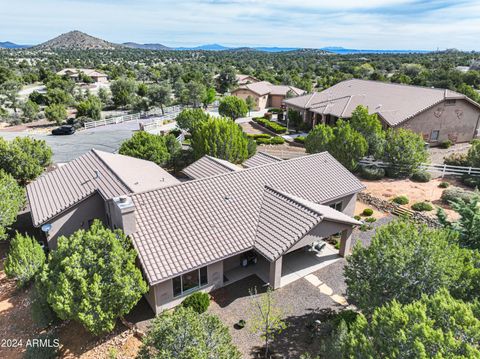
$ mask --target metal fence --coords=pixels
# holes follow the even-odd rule
[[[480,176],[480,168],[460,166],[455,166],[443,164],[433,164],[425,163],[420,166],[420,169],[430,172],[440,174],[442,178],[446,175],[461,176],[467,174],[474,176]],[[374,166],[384,168],[390,167],[390,164],[381,161],[377,161],[370,159],[364,159],[359,161],[360,165],[369,166]],[[400,167],[402,166],[394,165],[396,167]]]

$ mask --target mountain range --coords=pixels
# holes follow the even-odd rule
[[[112,43],[102,39],[91,36],[78,30],[75,30],[70,32],[60,35],[48,41],[36,46],[24,45],[20,45],[10,42],[0,42],[0,48],[13,49],[31,48],[41,50],[57,50],[61,49],[76,50],[112,50],[116,49],[129,48],[160,51],[163,50],[170,50],[215,51],[257,51],[275,53],[281,52],[302,51],[315,51],[321,54],[331,53],[336,54],[357,54],[380,53],[425,53],[430,51],[416,50],[372,50],[348,49],[341,47],[326,47],[318,49],[306,49],[290,47],[229,47],[218,44],[210,44],[193,47],[170,47],[157,43],[151,43],[143,44],[132,42],[127,42],[120,44]]]

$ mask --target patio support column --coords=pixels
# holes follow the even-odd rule
[[[272,289],[276,289],[280,288],[281,282],[282,265],[282,261],[283,257],[279,257],[276,261],[270,262],[270,267],[269,280],[270,286]]]
[[[352,228],[348,228],[341,232],[341,236],[339,254],[340,256],[344,257],[349,254],[351,245],[352,235]]]

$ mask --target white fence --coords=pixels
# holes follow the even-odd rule
[[[162,113],[161,109],[156,108],[146,112],[141,112],[133,114],[126,115],[95,121],[87,122],[83,125],[85,129],[89,129],[113,124],[117,124],[134,121],[138,123],[140,119],[147,118],[151,116],[160,116],[164,119],[170,119],[178,114],[182,110],[182,106],[172,106],[164,109],[164,116]]]
[[[459,166],[454,166],[443,164],[431,164],[425,163],[420,166],[420,168],[426,171],[440,174],[442,178],[446,175],[463,176],[461,175],[468,174],[474,176],[480,176],[480,168]],[[381,161],[377,161],[370,159],[364,159],[358,162],[362,165],[373,166],[384,168],[389,167],[389,164]]]

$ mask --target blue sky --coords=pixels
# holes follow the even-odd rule
[[[326,46],[338,46],[367,49],[423,49],[427,50],[453,48],[468,50],[480,50],[480,0],[284,0],[131,0],[0,0],[0,40],[28,44],[40,43],[65,32],[76,29],[113,42],[161,43],[170,46],[187,46],[211,43],[218,43],[230,46],[270,46],[319,48]]]

